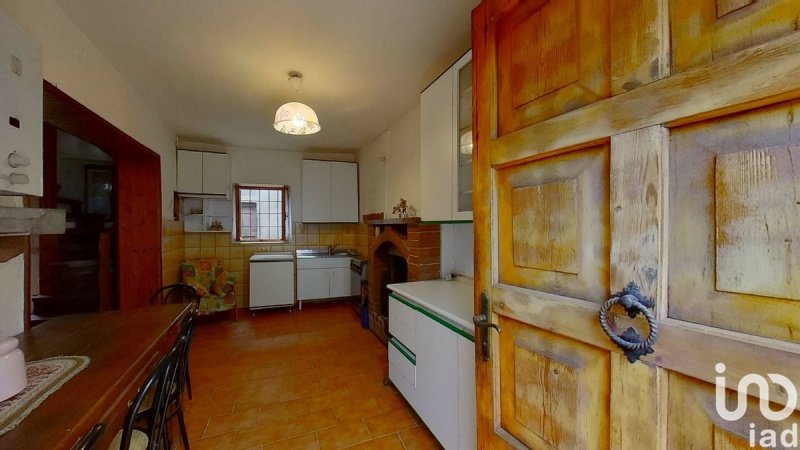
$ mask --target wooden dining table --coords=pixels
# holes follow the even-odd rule
[[[37,407],[15,428],[0,436],[0,449],[18,450],[29,449],[73,449],[97,424],[103,424],[104,431],[97,437],[96,448],[106,448],[122,425],[128,406],[138,389],[157,362],[172,346],[178,334],[182,318],[191,311],[192,304],[170,304],[137,309],[66,316],[55,318],[18,335],[19,343],[27,362],[58,356],[87,356],[91,359],[87,367],[72,378]]]

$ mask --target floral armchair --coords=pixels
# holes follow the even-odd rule
[[[198,292],[200,299],[198,314],[206,314],[233,309],[238,321],[238,313],[236,309],[236,299],[234,290],[236,278],[224,270],[222,259],[201,259],[182,262],[182,282],[191,286]]]

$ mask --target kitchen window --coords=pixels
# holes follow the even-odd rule
[[[239,242],[282,242],[287,240],[287,212],[288,186],[272,185],[252,185],[236,184],[236,237]]]

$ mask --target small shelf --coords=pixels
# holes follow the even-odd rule
[[[229,199],[219,198],[197,197],[181,197],[180,211],[184,224],[184,232],[209,233],[231,233],[233,225],[232,214],[232,203]],[[222,223],[223,230],[212,230],[208,229],[213,220]],[[190,212],[191,210],[198,211],[202,211],[202,213]]]

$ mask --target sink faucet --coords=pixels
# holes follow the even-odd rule
[[[332,255],[334,250],[338,245],[339,244],[333,244],[328,246],[328,254],[331,255]]]

